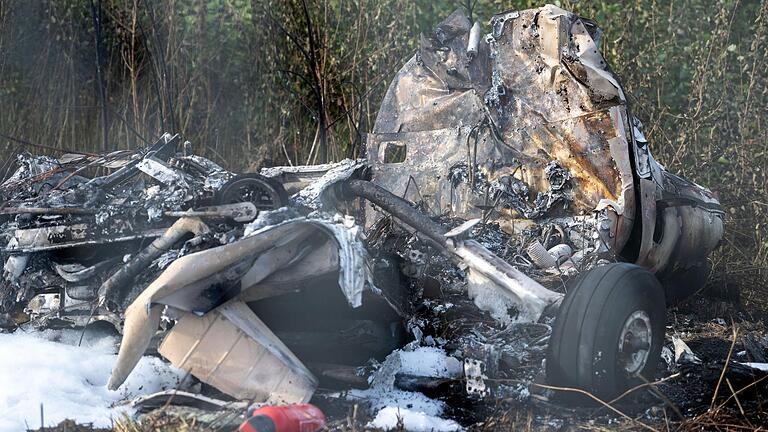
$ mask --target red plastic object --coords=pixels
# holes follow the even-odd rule
[[[239,432],[316,432],[325,426],[326,418],[322,411],[314,405],[308,404],[295,404],[297,405],[275,406],[269,406],[255,409],[250,416],[239,428]]]

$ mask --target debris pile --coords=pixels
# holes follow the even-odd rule
[[[144,151],[120,151],[101,156],[67,154],[57,159],[45,156],[19,156],[19,168],[0,185],[3,206],[0,210],[5,261],[0,298],[0,326],[9,329],[24,321],[39,327],[81,326],[94,321],[107,321],[120,328],[120,313],[170,261],[207,245],[227,242],[235,227],[229,219],[246,220],[254,218],[258,210],[251,204],[239,207],[216,205],[214,197],[234,175],[209,160],[191,154],[177,153],[180,137],[165,135]],[[201,232],[181,246],[170,242],[159,249],[145,250],[152,241],[162,237],[172,218],[187,214],[190,209],[218,218],[213,230]],[[103,173],[108,170],[109,174],[86,177],[88,173]]]
[[[244,405],[310,407],[305,403],[360,404],[369,408],[369,427],[452,431],[485,418],[490,398],[512,404],[560,402],[553,384],[582,389],[610,401],[641,380],[653,380],[658,361],[666,358],[669,374],[703,363],[680,338],[664,348],[665,306],[699,288],[706,278],[706,259],[722,236],[723,212],[709,190],[670,174],[650,156],[639,122],[629,113],[622,87],[598,52],[600,32],[594,23],[550,5],[543,8],[495,15],[484,45],[480,43],[481,26],[457,11],[438,26],[392,82],[367,143],[367,158],[317,166],[265,167],[257,174],[235,174],[191,152],[191,145],[168,133],[146,149],[101,155],[19,156],[19,169],[0,185],[4,270],[0,290],[0,327],[6,331],[109,324],[123,337],[109,377],[99,377],[111,391],[123,389],[147,354],[160,356],[196,379],[181,390],[145,396],[133,406],[141,411],[174,403],[198,410],[235,411],[233,418],[243,421]]]
[[[499,295],[488,288],[473,293],[468,286],[470,269],[457,267],[452,256],[389,217],[380,219],[365,234],[353,216],[340,216],[339,209],[349,205],[341,184],[370,174],[367,161],[347,161],[323,167],[279,167],[264,169],[261,175],[235,175],[198,156],[180,152],[179,136],[165,135],[148,149],[105,156],[20,157],[18,170],[2,184],[5,272],[3,276],[3,322],[5,331],[81,328],[109,323],[123,338],[108,387],[114,390],[121,387],[145,352],[154,352],[230,397],[266,403],[305,403],[313,396],[319,383],[335,388],[372,388],[345,397],[365,401],[374,413],[372,426],[389,426],[395,409],[407,416],[408,424],[440,424],[443,430],[455,430],[459,424],[436,417],[447,413],[446,403],[424,396],[464,398],[465,391],[483,398],[503,387],[506,394],[525,399],[526,385],[492,386],[484,380],[496,371],[528,371],[514,377],[522,382],[532,382],[541,366],[549,325],[515,321],[520,313],[513,304],[498,308]],[[469,222],[444,216],[430,221],[458,244],[462,239],[475,238],[479,248],[516,264],[533,277],[560,291],[570,268],[577,269],[569,250],[581,251],[585,242],[595,247],[594,237],[581,231],[589,223],[571,227],[551,220],[506,233],[497,222]],[[550,263],[529,251],[532,242],[540,246]],[[476,304],[498,309],[487,315]],[[402,359],[421,359],[419,368]],[[421,410],[412,404],[423,400]]]

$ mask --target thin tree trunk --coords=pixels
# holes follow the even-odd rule
[[[102,15],[101,0],[98,0],[98,7],[94,2],[94,0],[90,0],[91,12],[94,29],[94,35],[96,54],[97,85],[101,111],[102,135],[102,142],[101,151],[105,153],[109,150],[108,141],[109,122],[107,106],[107,100],[105,80],[103,69],[103,45],[101,27]]]

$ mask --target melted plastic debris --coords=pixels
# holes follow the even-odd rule
[[[478,164],[474,170],[464,162],[459,163],[451,167],[448,172],[448,178],[454,189],[463,184],[469,185],[472,191],[479,196],[486,196],[487,200],[498,210],[503,209],[511,209],[527,219],[538,219],[543,217],[558,204],[566,208],[570,199],[571,173],[560,165],[558,161],[552,161],[543,169],[549,183],[549,189],[544,192],[539,192],[531,199],[531,189],[528,184],[513,175],[500,175],[491,182]]]
[[[533,218],[537,213],[528,202],[529,188],[523,181],[511,176],[502,176],[490,184],[490,190],[492,194],[492,201],[502,204],[504,207],[513,209],[528,219]]]
[[[553,191],[559,191],[565,188],[572,177],[569,171],[562,167],[559,161],[553,160],[545,166],[544,173],[547,175],[550,186]]]
[[[490,189],[493,193],[492,201],[501,204],[505,207],[516,210],[519,214],[528,219],[537,219],[542,217],[558,204],[562,204],[566,208],[570,198],[568,191],[570,186],[571,174],[556,161],[551,161],[544,170],[549,182],[549,190],[545,192],[538,192],[532,203],[530,201],[530,188],[525,182],[510,175],[502,176],[490,183]]]

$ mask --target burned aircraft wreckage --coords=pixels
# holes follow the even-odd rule
[[[117,389],[161,331],[160,355],[234,398],[257,401],[304,402],[311,398],[320,381],[351,382],[338,366],[355,368],[407,344],[440,346],[464,363],[464,391],[479,397],[504,391],[488,377],[513,377],[581,388],[607,399],[624,391],[639,376],[653,376],[665,334],[665,307],[700,288],[707,273],[706,259],[723,234],[723,212],[709,191],[666,171],[651,155],[639,121],[630,113],[623,89],[599,52],[600,29],[592,22],[550,5],[537,9],[494,15],[488,35],[459,10],[442,22],[398,73],[386,94],[372,132],[367,136],[367,159],[320,166],[269,167],[256,174],[236,175],[191,152],[178,136],[165,135],[143,151],[123,151],[101,156],[19,157],[20,168],[1,185],[5,264],[0,299],[1,326],[81,326],[106,320],[124,335],[109,387]],[[533,375],[518,370],[532,364],[544,369]],[[94,169],[112,173],[87,178]]]

